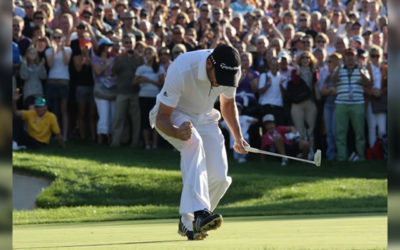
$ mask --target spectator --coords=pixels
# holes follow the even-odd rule
[[[258,88],[260,110],[259,117],[262,117],[266,114],[272,114],[276,117],[276,121],[278,125],[284,125],[283,116],[283,95],[286,88],[286,79],[280,74],[278,58],[273,56],[270,63],[270,69],[267,73],[262,73],[259,79]]]
[[[301,31],[312,36],[313,40],[317,34],[317,32],[311,29],[310,28],[310,14],[304,11],[301,11],[299,15],[298,30],[299,31]]]
[[[133,49],[135,45],[135,39],[133,35],[127,35],[123,37],[123,45],[124,49],[121,54],[117,55],[113,68],[113,73],[116,77],[117,86],[116,93],[117,93],[115,105],[115,115],[113,120],[112,131],[113,136],[111,146],[117,147],[122,143],[127,143],[130,137],[130,145],[136,148],[139,144],[141,118],[138,93],[139,91],[139,87],[133,85],[133,80],[135,76],[136,69],[142,64],[143,59],[136,56],[134,53]]]
[[[77,117],[80,139],[83,140],[87,138],[87,132],[88,130],[92,141],[96,141],[96,108],[94,100],[93,89],[94,84],[91,60],[91,56],[92,50],[97,43],[91,26],[84,21],[81,21],[77,26],[76,30],[77,32],[77,38],[71,41],[72,59],[70,67],[71,79],[74,84],[75,100],[77,104]],[[86,31],[91,38],[90,40],[85,37]]]
[[[328,56],[328,66],[329,74],[323,83],[321,93],[325,98],[324,109],[323,113],[324,115],[324,120],[326,132],[326,144],[327,142],[326,156],[328,160],[336,160],[336,124],[335,101],[336,95],[337,93],[336,88],[336,84],[332,82],[331,77],[334,72],[340,65],[342,56],[338,53],[334,53]]]
[[[27,37],[22,34],[24,29],[24,21],[21,17],[17,16],[14,16],[13,19],[13,34],[12,32],[13,38],[13,42],[17,43],[21,56],[25,56],[26,49],[29,47],[32,41],[31,39]]]
[[[180,25],[175,25],[172,31],[172,39],[170,43],[166,45],[172,51],[175,45],[178,44],[182,44],[185,46],[186,50],[186,51],[190,51],[194,50],[194,46],[193,48],[189,43],[185,42],[184,38],[185,36],[185,32],[184,28]]]
[[[335,101],[336,117],[336,136],[337,156],[337,160],[341,161],[345,161],[347,158],[346,150],[347,146],[347,138],[348,124],[350,120],[355,133],[355,142],[357,154],[359,160],[365,160],[365,135],[364,124],[365,120],[364,107],[364,88],[368,88],[370,81],[364,72],[358,68],[355,56],[356,52],[352,47],[345,50],[344,66],[335,71],[331,79],[337,86],[337,96]]]
[[[13,123],[13,140],[17,142],[18,145],[22,145],[32,149],[39,149],[50,143],[51,135],[55,134],[58,141],[61,147],[65,147],[64,141],[61,135],[56,116],[47,110],[46,101],[43,97],[36,97],[34,104],[34,110],[17,110],[16,103],[21,96],[18,88],[13,95],[13,111],[15,116]]]
[[[182,44],[176,44],[172,49],[172,60],[175,60],[179,55],[187,52],[186,49],[186,47]]]
[[[158,135],[156,131],[151,129],[149,121],[149,113],[151,109],[155,104],[157,95],[164,82],[164,69],[160,65],[156,49],[150,46],[145,49],[144,55],[146,63],[142,65],[137,68],[136,73],[133,84],[140,87],[139,96],[139,101],[141,113],[142,114],[141,121],[143,136],[146,150],[158,148]]]
[[[114,58],[111,57],[111,53],[113,42],[107,38],[101,38],[98,43],[98,47],[93,56],[91,61],[94,78],[94,97],[97,109],[97,112],[99,117],[97,125],[97,143],[101,145],[104,141],[103,137],[105,136],[107,140],[106,144],[110,144],[112,140],[111,135],[112,127],[112,123],[114,115],[116,94],[115,89],[115,80],[112,76],[112,69],[114,62]]]
[[[144,34],[142,31],[135,27],[135,23],[134,21],[135,15],[133,11],[128,11],[123,14],[122,19],[123,23],[122,30],[123,35],[126,35],[130,33],[134,35],[137,42],[138,41],[144,41],[145,37],[144,38]]]
[[[65,46],[65,40],[62,31],[59,29],[54,29],[51,42],[52,46],[45,51],[47,63],[49,67],[48,79],[46,84],[45,95],[48,101],[49,108],[62,122],[62,133],[64,140],[67,140],[68,132],[68,112],[67,105],[69,93],[69,84],[70,76],[68,67],[70,62],[72,52],[70,47]]]
[[[302,158],[306,159],[309,150],[309,146],[308,142],[299,138],[296,128],[292,126],[276,126],[274,115],[270,114],[266,114],[262,120],[264,128],[266,132],[263,136],[262,141],[261,148],[268,151],[273,152],[277,152],[283,155],[296,156],[301,152]],[[285,166],[289,163],[287,158],[282,158],[281,166]],[[289,138],[288,133],[291,133]]]
[[[24,27],[23,31],[23,35],[29,38],[32,38],[33,32],[32,34],[33,20],[33,15],[36,10],[36,1],[29,0],[25,0],[24,3],[24,8],[25,12],[24,23],[23,27]]]
[[[20,70],[20,76],[23,81],[24,79],[23,93],[23,97],[24,109],[33,109],[35,99],[38,97],[43,97],[44,93],[42,84],[41,80],[45,80],[47,78],[47,74],[46,70],[44,66],[44,59],[40,60],[38,52],[35,47],[32,46],[27,49],[26,57],[23,60]]]
[[[40,10],[35,11],[33,15],[33,22],[34,26],[38,26],[46,36],[50,38],[51,34],[52,34],[53,30],[49,28],[46,22],[47,20],[46,13],[45,15],[44,11],[39,9]],[[67,32],[66,34],[68,34]]]
[[[160,64],[164,69],[166,73],[167,71],[169,66],[172,61],[171,60],[171,54],[168,48],[166,47],[162,47],[159,49],[158,56],[160,60]]]
[[[46,19],[45,23],[51,28],[55,28],[52,25],[52,23],[54,18],[54,14],[53,8],[50,3],[45,2],[41,2],[38,7],[38,9],[44,11],[45,17],[46,15]]]
[[[257,71],[261,73],[267,71],[267,67],[268,67],[265,60],[265,56],[267,51],[268,45],[269,47],[269,42],[266,36],[262,35],[258,37],[256,43],[256,50],[253,67],[252,68]]]
[[[370,100],[367,105],[367,113],[369,148],[373,148],[377,140],[382,140],[387,134],[386,128],[387,112],[387,64],[382,63],[382,58],[383,56],[382,49],[376,46],[372,46],[369,52],[370,59],[370,63],[368,65],[369,74],[372,76],[372,87]]]
[[[301,139],[308,141],[310,148],[309,159],[314,159],[314,129],[316,125],[317,111],[316,103],[318,75],[316,68],[317,61],[311,52],[305,51],[300,54],[297,60],[296,69],[292,70],[291,79],[288,83],[287,91],[288,97],[292,104],[291,107],[291,117],[295,127],[299,131]]]
[[[245,114],[253,116],[256,116],[258,112],[258,105],[256,97],[256,94],[258,90],[258,85],[259,73],[256,71],[250,68],[250,66],[252,63],[252,54],[249,52],[243,52],[240,54],[241,58],[241,73],[242,71],[240,82],[239,80],[239,85],[236,91],[236,101],[242,104],[242,108],[241,111]]]

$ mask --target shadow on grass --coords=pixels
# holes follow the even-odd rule
[[[33,151],[27,150],[27,152],[43,155],[65,157],[73,159],[82,159],[95,161],[101,164],[114,164],[126,167],[134,167],[139,166],[144,168],[180,171],[180,157],[179,152],[173,151],[171,147],[167,146],[156,150],[146,150],[137,148],[125,147],[114,148],[104,145],[99,145],[88,142],[69,141],[66,149],[62,149],[53,143],[43,150],[37,151]],[[280,167],[280,158],[274,157],[269,157],[266,161],[261,161],[258,154],[248,154],[249,161],[244,164],[239,164],[229,156],[229,174],[241,174],[246,173],[267,174],[284,174],[288,176],[336,177],[353,178],[372,178],[387,179],[387,161],[381,160],[358,162],[345,162],[329,161],[322,159],[321,167],[317,167],[310,164],[301,163],[296,161],[290,161],[287,167]],[[232,154],[229,151],[228,155]]]
[[[58,172],[69,171],[67,175],[56,178],[51,187],[44,191],[45,195],[41,195],[38,200],[37,205],[44,208],[67,206],[84,206],[88,205],[101,206],[111,206],[158,205],[178,206],[182,183],[179,174],[163,178],[151,173],[143,173],[139,176],[135,173],[118,172],[112,168],[114,172],[104,171],[93,173],[88,172],[83,169],[78,173],[69,173],[74,171],[56,164],[45,174],[55,178],[54,171]],[[239,164],[230,159],[229,175],[233,176],[233,183],[226,195],[221,202],[221,205],[254,199],[259,199],[266,195],[269,191],[283,187],[289,187],[299,183],[313,183],[324,179],[347,178],[386,179],[386,162],[342,163],[323,161],[322,167],[318,168],[309,164],[304,164],[291,161],[287,167],[281,167],[278,160],[274,158],[268,161],[260,161],[257,155],[250,155],[247,163]],[[67,149],[62,149],[57,146],[52,145],[40,151],[27,151],[27,152],[45,156],[55,156],[78,160],[83,159],[97,162],[101,164],[113,164],[125,167],[136,167],[144,169],[158,169],[179,171],[179,152],[174,152],[169,148],[163,148],[156,150],[150,150],[134,149],[126,147],[116,148],[111,148],[107,146],[76,142],[72,141],[68,143]],[[27,166],[18,168],[36,174],[41,171],[30,169],[31,161],[28,156],[22,156],[18,158],[20,164]],[[283,201],[298,198],[294,197],[279,197]],[[374,202],[369,196],[365,198],[370,204]],[[141,183],[148,178],[152,183]],[[338,208],[338,203],[332,205]],[[356,204],[352,204],[357,207],[363,207]],[[270,201],[275,204],[279,201]],[[113,178],[111,182],[107,180]],[[312,210],[312,205],[308,206]]]
[[[166,241],[153,241],[133,242],[114,243],[96,244],[90,244],[70,245],[50,246],[28,247],[30,248],[28,249],[42,249],[67,248],[71,248],[90,247],[100,247],[124,245],[128,245],[147,244],[151,244],[166,243],[179,242],[183,240],[168,240]],[[15,249],[27,249],[25,248],[12,248]]]

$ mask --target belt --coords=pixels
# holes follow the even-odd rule
[[[48,78],[47,83],[62,84],[68,85],[69,81],[68,79],[49,79]]]

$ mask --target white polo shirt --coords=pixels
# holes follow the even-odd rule
[[[157,97],[157,107],[160,102],[168,106],[173,107],[177,110],[189,115],[209,114],[213,109],[215,101],[220,94],[222,94],[229,99],[234,98],[236,93],[236,88],[226,86],[212,87],[206,72],[206,60],[213,50],[197,50],[179,55],[171,64],[168,69],[165,81],[163,87]]]

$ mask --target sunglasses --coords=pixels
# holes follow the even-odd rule
[[[61,39],[61,36],[54,36],[53,39]]]
[[[172,53],[176,55],[177,54],[185,53],[182,51],[176,51]]]
[[[378,58],[381,56],[377,54],[371,54],[370,57],[373,58]]]
[[[207,9],[201,9],[201,12],[209,12],[209,10]]]
[[[24,8],[28,9],[32,9],[35,8],[31,5],[32,6],[25,6]]]
[[[132,42],[130,41],[125,41],[124,44],[132,44]]]
[[[41,20],[45,19],[43,18],[45,17],[34,17],[34,19]]]
[[[320,43],[326,44],[325,43],[327,42],[324,40],[318,40],[315,42]]]
[[[312,59],[310,57],[306,56],[302,56],[301,59]]]
[[[299,19],[300,22],[305,21],[307,21],[307,19]]]
[[[306,44],[310,44],[310,41],[302,41],[302,43]]]

